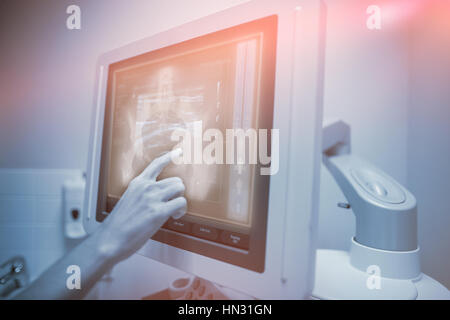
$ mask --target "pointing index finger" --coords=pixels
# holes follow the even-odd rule
[[[156,179],[162,171],[171,161],[173,159],[180,156],[182,152],[182,150],[180,149],[176,149],[166,153],[159,157],[153,160],[150,165],[146,168],[142,174],[145,178],[152,180],[156,180]]]

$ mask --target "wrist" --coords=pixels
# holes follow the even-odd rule
[[[93,250],[93,254],[100,263],[107,267],[112,267],[119,262],[117,251],[112,243],[108,242],[106,237],[104,235],[104,231],[102,227],[101,227],[90,236],[90,245]]]

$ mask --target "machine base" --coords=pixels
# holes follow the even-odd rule
[[[315,286],[312,295],[313,299],[375,300],[380,299],[396,300],[435,299],[450,299],[450,293],[448,289],[432,278],[422,273],[417,277],[413,279],[396,279],[383,277],[382,270],[380,274],[369,273],[373,270],[365,272],[352,266],[350,262],[350,253],[345,251],[319,249],[317,251],[315,275]]]

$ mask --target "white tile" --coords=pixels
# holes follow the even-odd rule
[[[60,195],[62,186],[65,181],[82,175],[82,170],[62,169],[0,169],[0,194],[9,195]]]
[[[22,255],[26,258],[32,280],[36,277],[64,254],[71,245],[64,237],[63,232],[62,197],[61,198],[63,182],[82,174],[80,170],[45,170],[23,169],[0,169],[0,263],[16,255]]]
[[[26,223],[31,224],[33,220],[35,209],[35,198],[28,196],[9,196],[2,195],[0,198],[0,225],[4,226],[11,223],[14,224],[22,224]]]
[[[32,195],[34,192],[34,175],[32,170],[26,170],[4,169],[0,169],[0,195]]]
[[[65,181],[73,179],[82,175],[81,171],[75,170],[43,170],[35,173],[34,176],[35,180],[34,185],[35,195],[48,195],[61,196],[62,192],[62,188]]]
[[[33,277],[37,277],[50,267],[53,264],[64,255],[64,252],[62,252],[58,250],[35,250],[33,253],[33,259],[32,257],[33,264],[32,275]]]
[[[53,224],[59,226],[63,225],[62,197],[46,196],[41,196],[36,198],[35,203],[35,213],[34,218],[35,216],[34,222],[40,224],[40,223]]]
[[[33,227],[32,240],[32,247],[33,251],[36,250],[49,250],[64,251],[65,245],[65,240],[62,229],[62,226],[41,226],[37,225]]]
[[[0,227],[0,250],[18,251],[21,250],[32,250],[32,227],[26,226],[10,226],[2,224]]]

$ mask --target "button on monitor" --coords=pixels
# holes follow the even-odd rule
[[[193,227],[193,234],[199,237],[210,240],[215,241],[218,237],[218,230],[215,228],[205,225],[194,224]]]
[[[249,243],[249,236],[244,234],[227,231],[223,231],[221,235],[221,241],[225,244],[235,247],[241,248],[244,249],[248,249]]]
[[[164,226],[165,227],[168,229],[184,233],[190,233],[190,223],[182,220],[175,220],[171,218],[167,222]]]

